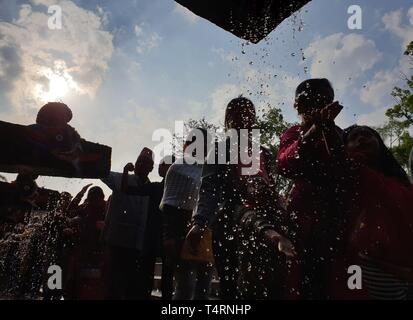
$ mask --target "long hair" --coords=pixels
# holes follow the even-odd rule
[[[255,107],[252,101],[251,100],[240,95],[240,96],[231,100],[228,104],[225,111],[225,119],[224,123],[226,129],[229,129],[229,122],[232,117],[239,116],[246,110],[250,111],[255,116],[256,114]]]
[[[344,136],[343,134],[344,141],[346,144],[349,135],[352,131],[358,128],[363,128],[370,131],[375,137],[379,143],[380,153],[378,161],[379,167],[379,171],[385,175],[385,176],[397,178],[401,182],[406,185],[410,185],[410,181],[405,171],[395,158],[393,154],[385,144],[379,133],[375,130],[367,126],[362,126],[354,125],[344,130]]]
[[[103,189],[98,186],[93,186],[95,187],[90,188],[87,195],[87,200],[91,201],[92,200],[104,200],[105,195],[104,194]]]

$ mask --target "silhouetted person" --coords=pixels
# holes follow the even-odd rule
[[[296,231],[295,243],[298,254],[298,263],[295,277],[297,280],[295,284],[290,284],[293,296],[309,299],[328,299],[327,284],[330,262],[342,253],[343,240],[346,212],[346,195],[348,190],[340,179],[336,179],[339,175],[334,174],[336,169],[342,170],[343,165],[339,165],[344,152],[342,137],[342,130],[335,125],[334,120],[342,108],[334,99],[334,91],[328,79],[310,79],[301,83],[296,90],[295,108],[302,120],[301,124],[291,127],[281,136],[277,160],[277,167],[279,174],[294,181],[294,186],[289,195],[288,210]]]
[[[80,203],[91,184],[84,187],[72,200],[67,209],[67,215],[78,219],[78,239],[70,260],[72,273],[67,281],[66,298],[72,299],[91,298],[102,297],[104,285],[102,275],[98,281],[95,281],[90,297],[84,297],[82,293],[84,288],[90,289],[90,284],[86,282],[88,280],[82,276],[84,270],[97,269],[101,271],[103,254],[103,248],[100,242],[100,238],[101,230],[98,224],[105,219],[106,203],[103,191],[100,187],[96,186],[89,189],[86,199],[82,205]]]
[[[202,179],[196,213],[193,217],[193,225],[187,236],[188,242],[194,246],[199,243],[201,234],[206,227],[212,228],[213,234],[213,248],[216,266],[220,280],[220,299],[251,298],[269,298],[279,295],[281,291],[278,281],[281,274],[280,270],[274,270],[263,277],[263,262],[266,258],[265,247],[270,247],[271,254],[278,252],[277,247],[282,242],[281,251],[293,255],[293,249],[289,241],[276,232],[281,227],[282,209],[274,188],[275,184],[273,157],[269,151],[259,145],[257,150],[251,150],[252,139],[251,134],[256,122],[255,107],[249,99],[242,97],[231,100],[226,109],[225,116],[225,127],[230,136],[208,156],[208,162],[203,168]],[[271,199],[271,203],[266,209],[268,213],[246,206],[254,201],[250,196],[251,192],[247,182],[251,180],[260,181],[261,186]],[[241,137],[247,140],[249,147],[241,150]],[[248,154],[251,158],[251,163],[242,164],[241,159]],[[231,163],[231,152],[235,152],[238,156],[236,163]],[[220,158],[223,146],[226,155],[224,164]],[[250,167],[255,167],[256,171],[242,171]],[[215,156],[215,164],[210,163]],[[245,128],[248,136],[243,134]],[[236,138],[238,143],[233,143]],[[272,267],[270,262],[267,267]],[[253,256],[250,250],[254,250]]]
[[[164,224],[163,243],[168,267],[175,271],[176,287],[175,293],[173,298],[176,300],[207,299],[209,292],[209,286],[211,279],[212,266],[191,263],[182,259],[181,254],[182,248],[195,207],[198,196],[201,181],[202,165],[207,155],[208,150],[207,146],[209,141],[206,129],[197,128],[192,130],[188,135],[183,148],[184,155],[179,161],[173,164],[169,170],[165,179],[165,186],[161,204],[164,220]],[[189,156],[193,160],[187,161]],[[168,293],[169,299],[172,292]],[[194,148],[191,153],[190,147]]]
[[[139,170],[131,163],[125,165],[122,182],[122,189],[127,195],[149,196],[149,204],[142,255],[139,260],[139,270],[141,286],[139,296],[140,299],[146,300],[150,299],[154,281],[154,270],[157,257],[162,256],[161,244],[162,234],[161,236],[162,226],[162,216],[159,207],[162,198],[164,187],[164,179],[169,168],[175,160],[172,155],[161,160],[159,164],[158,171],[159,176],[163,178],[160,182],[143,181],[136,186],[130,186],[128,180],[128,172]],[[162,287],[164,286],[164,282],[173,280],[168,273],[164,259],[163,258],[162,275]]]
[[[122,190],[122,173],[111,172],[110,175],[101,180],[113,191],[105,221],[104,239],[109,248],[108,260],[109,264],[108,273],[108,290],[109,298],[116,299],[138,299],[142,283],[139,282],[139,262],[144,246],[146,222],[149,205],[149,197],[144,197],[127,195]],[[134,175],[129,177],[129,185],[137,185],[148,182],[148,175],[153,169],[152,151],[144,147],[136,162]]]
[[[370,299],[403,300],[413,298],[413,259],[410,253],[413,252],[413,187],[406,173],[385,145],[381,137],[374,129],[364,126],[353,126],[345,130],[344,136],[347,153],[357,184],[353,186],[355,190],[355,203],[352,218],[349,222],[350,231],[348,237],[350,248],[354,255],[349,263],[362,266],[363,289],[367,289]]]

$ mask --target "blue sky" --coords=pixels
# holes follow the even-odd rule
[[[336,89],[337,99],[346,107],[338,122],[345,127],[356,122],[371,125],[378,125],[384,121],[384,110],[394,102],[390,96],[391,88],[402,83],[401,74],[411,72],[411,66],[402,56],[404,44],[413,39],[413,4],[406,0],[363,0],[357,1],[313,0],[295,15],[284,22],[264,40],[256,45],[249,44],[205,20],[195,16],[171,0],[74,1],[66,0],[44,0],[18,1],[0,0],[0,119],[28,125],[34,121],[36,112],[48,99],[62,100],[74,110],[73,125],[86,139],[113,146],[113,169],[119,171],[127,161],[134,161],[142,146],[154,147],[152,132],[159,128],[173,129],[175,120],[204,117],[219,124],[226,104],[232,97],[242,94],[250,97],[260,109],[269,104],[280,107],[289,121],[297,120],[292,104],[295,85],[309,77],[328,77]],[[54,178],[40,178],[39,184],[58,189],[80,190],[85,181]],[[47,7],[54,4],[62,6],[63,29],[50,31],[47,26]],[[347,7],[355,4],[362,8],[363,30],[349,30]],[[151,179],[159,179],[154,172]]]

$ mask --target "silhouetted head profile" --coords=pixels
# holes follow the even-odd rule
[[[87,195],[87,199],[88,203],[95,203],[103,201],[105,197],[102,188],[101,188],[97,186],[93,186],[95,187],[90,188]]]
[[[16,178],[14,182],[17,186],[21,197],[24,198],[32,196],[36,191],[38,187],[35,181],[38,177],[38,175],[30,173],[19,173]]]
[[[152,150],[146,147],[144,147],[138,157],[135,164],[135,169],[134,171],[135,175],[142,176],[147,176],[153,170],[154,166],[154,155]]]
[[[251,129],[256,122],[256,114],[255,107],[251,100],[242,96],[238,96],[240,97],[231,100],[227,106],[225,113],[225,129]]]
[[[346,129],[343,136],[347,153],[349,157],[358,162],[373,168],[385,175],[391,177],[395,177],[405,184],[410,184],[409,179],[405,171],[395,158],[390,150],[388,149],[380,135],[377,131],[367,126],[359,126],[355,125]]]
[[[334,95],[334,90],[329,80],[324,78],[320,79],[315,78],[306,80],[299,84],[296,90],[295,97],[295,107],[297,110],[299,115],[305,115],[311,113],[315,109],[321,109],[332,103],[333,103],[335,94]]]
[[[73,116],[71,109],[65,104],[60,102],[49,102],[43,106],[38,112],[36,120],[36,123],[41,125],[48,126],[58,127],[63,126],[70,122]]]

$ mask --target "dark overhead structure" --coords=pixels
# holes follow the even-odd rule
[[[68,131],[63,128],[40,128],[36,126],[27,126],[0,121],[0,145],[1,149],[0,158],[0,172],[14,173],[29,172],[33,172],[39,175],[50,176],[56,176],[72,178],[101,178],[105,177],[109,174],[111,165],[111,149],[110,147],[87,141],[83,139],[77,141],[78,148],[74,152],[71,143],[67,141]]]
[[[227,31],[228,31],[241,38],[252,42],[257,43],[265,37],[280,24],[286,18],[312,0],[174,0],[197,15],[208,20]]]

